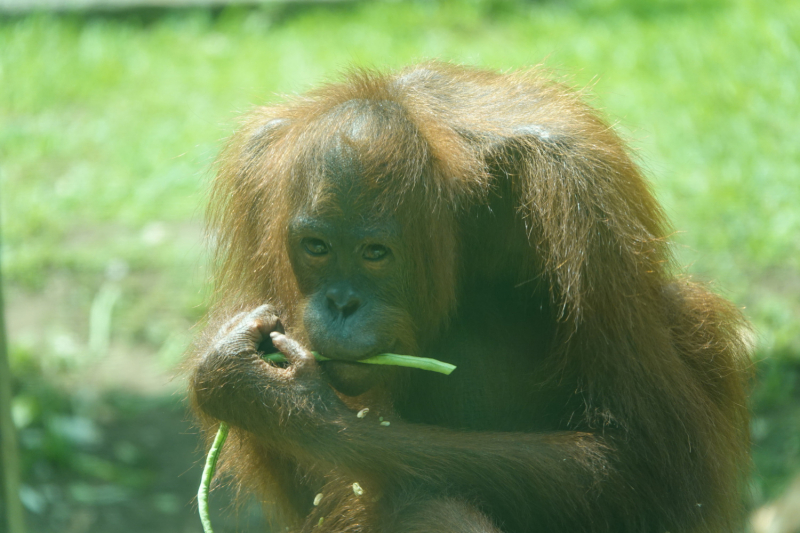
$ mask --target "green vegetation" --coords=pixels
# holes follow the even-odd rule
[[[201,234],[204,193],[210,167],[223,139],[236,127],[238,116],[254,105],[277,101],[280,93],[298,93],[350,66],[395,67],[430,57],[509,70],[541,63],[575,87],[587,87],[592,100],[632,143],[674,225],[678,263],[745,308],[755,326],[762,381],[756,392],[757,502],[777,494],[789,472],[800,469],[800,438],[785,438],[800,427],[793,387],[800,365],[800,49],[800,3],[780,0],[588,0],[527,2],[464,0],[451,2],[373,2],[291,7],[227,8],[221,10],[135,11],[113,14],[37,14],[0,20],[0,176],[2,191],[3,265],[9,290],[8,311],[14,360],[18,369],[35,368],[49,378],[86,371],[107,351],[144,350],[161,369],[172,367],[190,338],[189,326],[202,315],[206,290]],[[26,419],[24,386],[18,397],[19,421],[35,425],[36,417]]]

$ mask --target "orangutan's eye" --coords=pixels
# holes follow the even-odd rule
[[[302,240],[302,245],[305,251],[309,254],[313,256],[321,256],[327,254],[329,250],[327,245],[321,239],[313,238],[306,238]]]
[[[362,255],[365,260],[372,261],[379,261],[385,258],[390,252],[388,248],[382,245],[377,244],[373,244],[365,247]]]

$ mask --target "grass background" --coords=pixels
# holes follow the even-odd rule
[[[169,436],[187,431],[180,415],[181,379],[169,379],[204,308],[207,286],[201,230],[208,170],[224,138],[236,128],[238,116],[255,105],[280,100],[280,94],[301,93],[352,65],[390,68],[433,58],[506,70],[542,63],[572,85],[589,88],[590,99],[632,144],[674,226],[673,243],[681,265],[744,308],[755,327],[759,376],[755,391],[753,507],[779,495],[800,464],[800,409],[797,386],[800,362],[800,3],[774,0],[573,0],[528,2],[464,0],[444,2],[370,2],[321,5],[273,5],[180,10],[134,9],[113,12],[41,13],[0,17],[0,180],[3,262],[13,369],[16,377],[14,415],[21,432],[26,480],[23,499],[38,530],[88,531],[117,526],[132,530],[198,530],[189,501],[195,488],[193,435],[179,435],[185,453],[163,465],[164,449],[179,446]],[[252,527],[259,521],[245,512],[223,527]],[[124,434],[125,425],[161,430],[148,441],[138,433]],[[178,485],[169,479],[189,469]]]

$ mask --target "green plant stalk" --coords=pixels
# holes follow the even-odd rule
[[[387,353],[374,356],[364,359],[358,361],[359,363],[400,366],[414,368],[436,372],[448,375],[456,368],[454,365],[429,358],[420,357]],[[280,353],[275,353],[264,356],[264,359],[277,363],[285,362],[286,358]],[[311,352],[317,361],[329,361],[330,359],[316,352]]]
[[[198,505],[201,522],[205,533],[213,533],[208,510],[208,499],[210,488],[210,484],[215,472],[216,464],[222,447],[228,435],[229,427],[225,422],[221,422],[211,448],[208,454],[201,479],[201,483],[198,492]]]
[[[226,422],[221,422],[211,448],[208,454],[204,468],[198,493],[198,507],[201,521],[205,533],[213,533],[208,510],[208,495],[221,449],[228,435],[229,427]],[[455,365],[428,358],[394,354],[381,354],[359,361],[360,363],[409,367],[436,372],[448,375],[455,369]],[[264,359],[277,363],[285,362],[286,358],[280,353],[265,355]],[[331,360],[315,352],[311,352],[318,361],[326,361]]]

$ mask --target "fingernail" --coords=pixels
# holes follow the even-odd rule
[[[275,331],[274,331],[270,333],[270,337],[273,339],[274,339],[281,335],[279,332]]]

